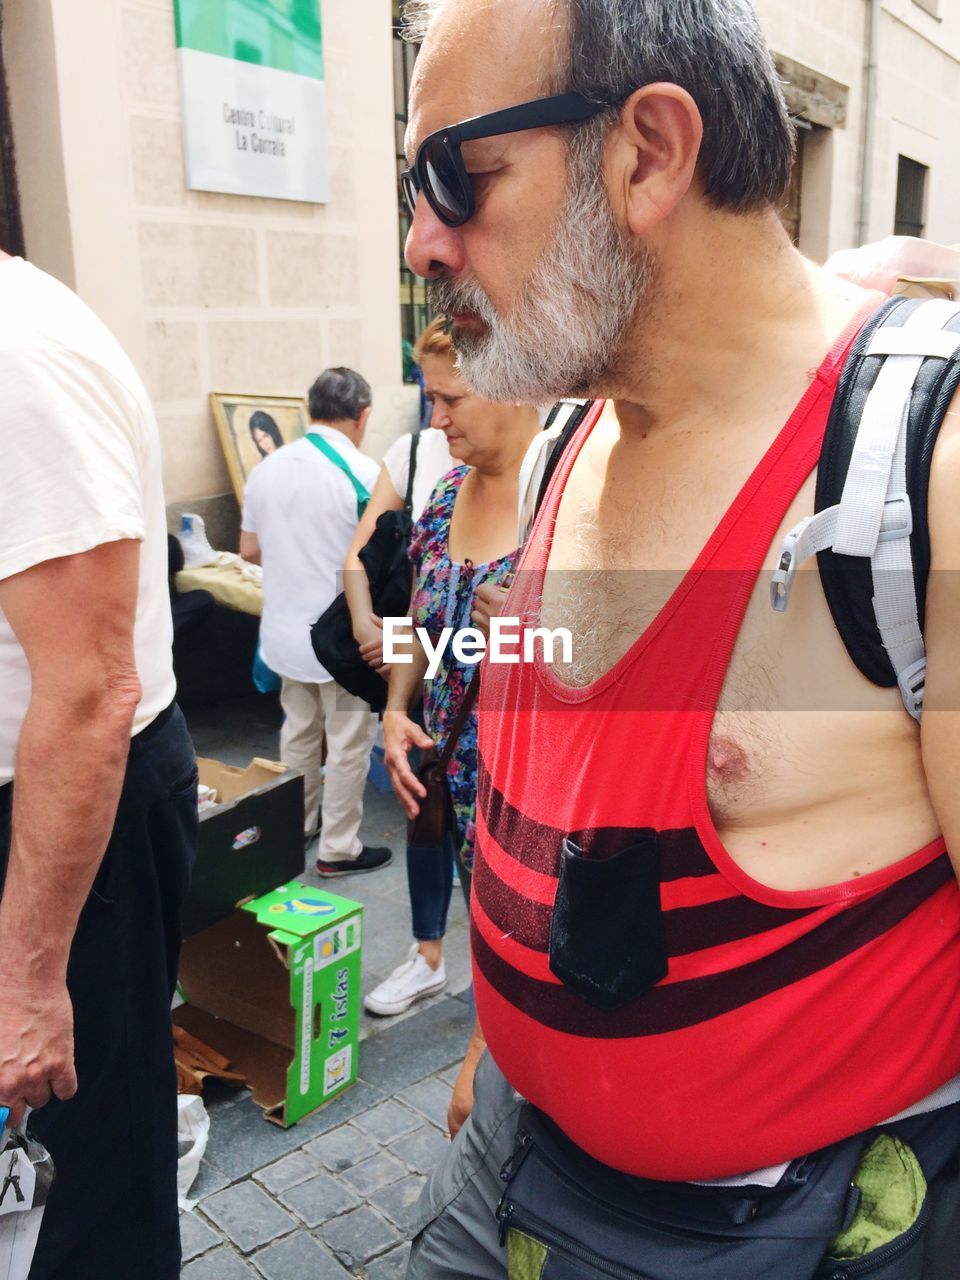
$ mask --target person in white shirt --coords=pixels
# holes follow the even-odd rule
[[[51,1153],[56,1169],[31,1270],[32,1280],[175,1280],[180,1270],[177,1194],[176,1081],[169,1010],[177,970],[181,910],[197,849],[196,767],[192,743],[174,699],[166,526],[157,425],[143,385],[123,351],[98,318],[64,285],[20,259],[0,255],[0,457],[0,1104],[11,1107],[13,1124],[31,1106],[30,1129]]]
[[[422,513],[438,481],[458,464],[452,456],[443,430],[429,421],[420,434],[417,452],[412,498],[412,518],[415,524]],[[378,485],[384,478],[384,472],[391,491],[386,496],[388,500],[383,509],[401,509],[409,478],[412,433],[406,433],[393,442],[383,455]]]
[[[309,628],[338,595],[341,565],[378,473],[378,465],[359,451],[372,403],[369,385],[359,374],[343,367],[328,369],[317,378],[307,395],[311,422],[307,435],[264,458],[247,479],[239,553],[246,559],[263,565],[264,604],[260,640],[262,658],[282,679],[280,699],[286,717],[281,733],[281,759],[305,773],[305,835],[308,841],[320,823],[317,871],[324,877],[373,870],[388,863],[393,855],[387,847],[364,847],[358,835],[363,809],[363,792],[378,721],[365,702],[338,686],[313,653]],[[324,738],[327,749],[324,784],[321,788],[321,760]]]

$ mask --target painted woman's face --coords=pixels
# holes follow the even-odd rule
[[[252,433],[254,441],[263,457],[276,451],[277,446],[275,441],[271,435],[260,427],[254,427]]]

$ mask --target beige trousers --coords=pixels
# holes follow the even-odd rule
[[[321,797],[321,758],[324,736],[327,744],[322,805],[322,827],[318,857],[329,861],[355,860],[363,847],[357,833],[363,814],[363,795],[378,719],[363,700],[350,694],[331,680],[320,684],[295,682],[284,677],[279,698],[286,717],[281,732],[281,760],[305,773],[305,831],[308,835],[316,829]]]

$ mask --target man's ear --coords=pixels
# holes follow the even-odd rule
[[[366,430],[372,406],[369,405],[362,409],[357,421],[358,436],[362,439]]]
[[[703,124],[699,109],[690,94],[680,86],[670,83],[656,83],[637,90],[627,101],[622,110],[613,148],[607,159],[608,170],[613,165],[613,190],[619,189],[628,228],[636,236],[646,236],[670,214],[688,192],[694,180],[703,134]]]

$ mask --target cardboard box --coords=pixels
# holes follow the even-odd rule
[[[185,942],[180,964],[180,986],[187,1003],[174,1011],[174,1021],[229,1060],[233,1069],[245,1075],[267,1119],[287,1128],[343,1092],[356,1079],[361,988],[362,905],[292,881],[250,903]]]
[[[209,759],[198,759],[200,782],[217,790],[218,806],[201,813],[197,861],[183,915],[184,936],[192,935],[230,914],[238,904],[263,894],[302,874],[304,867],[304,792],[302,775],[277,762],[255,758],[247,768],[237,768]]]

